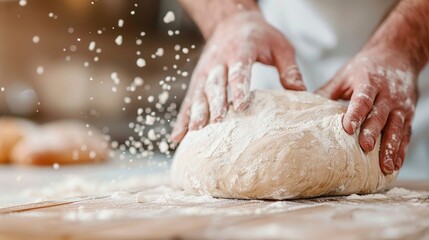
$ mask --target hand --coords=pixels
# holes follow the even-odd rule
[[[190,85],[178,116],[177,122],[172,134],[172,140],[179,143],[188,130],[198,130],[210,122],[218,122],[222,120],[228,110],[227,93],[227,84],[231,88],[233,107],[235,111],[242,111],[248,107],[250,95],[250,78],[252,65],[255,61],[274,66],[278,69],[283,87],[294,90],[306,90],[301,75],[296,63],[294,49],[284,36],[266,22],[259,11],[242,11],[224,20],[217,25],[208,41],[192,76]]]
[[[340,72],[317,92],[329,98],[351,100],[343,119],[343,127],[348,134],[354,134],[360,127],[359,138],[359,143],[362,149],[366,152],[372,151],[381,132],[382,140],[379,154],[381,171],[385,174],[390,174],[395,170],[399,170],[404,161],[411,134],[411,125],[418,96],[417,91],[417,72],[412,65],[402,53],[393,51],[389,49],[370,49],[362,52],[349,62]]]

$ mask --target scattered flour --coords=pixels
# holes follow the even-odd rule
[[[412,198],[418,198],[426,195],[428,195],[423,192],[418,192],[410,190],[403,188],[398,188],[397,187],[390,189],[387,193],[386,191],[386,196],[391,197]]]
[[[118,27],[122,28],[124,25],[124,20],[123,19],[119,19],[118,22]]]
[[[131,194],[127,191],[123,190],[120,190],[115,192],[110,196],[112,199],[121,200],[126,199],[130,199],[133,195]]]
[[[379,199],[400,198],[407,198],[405,199],[412,198],[418,198],[429,195],[425,192],[418,192],[402,188],[395,187],[382,194],[375,194],[361,195],[353,194],[349,196],[346,197],[346,199],[351,200],[356,200],[375,199]]]
[[[138,58],[136,62],[137,66],[140,68],[142,68],[146,66],[146,61],[142,58]]]
[[[123,39],[122,35],[118,35],[115,39],[115,43],[119,46],[122,45],[123,41]]]
[[[351,195],[346,197],[346,199],[351,200],[357,200],[374,199],[385,199],[389,198],[385,195],[381,194],[373,194],[363,195],[353,194]]]
[[[23,7],[27,5],[27,0],[19,0],[19,4],[22,8]]]
[[[168,11],[164,17],[163,20],[166,24],[167,22],[167,24],[175,21],[175,15],[172,11]]]

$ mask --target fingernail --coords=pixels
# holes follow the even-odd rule
[[[247,99],[246,101],[246,97],[244,97],[240,99],[236,99],[233,103],[234,111],[240,112],[241,111],[245,110],[249,105]]]
[[[393,160],[389,157],[390,158],[386,158],[384,162],[384,169],[386,174],[392,174],[394,170],[394,165]]]
[[[294,88],[294,89],[302,91],[306,90],[306,88],[303,82],[302,77],[302,76],[299,71],[291,71],[286,74],[286,83]]]
[[[182,131],[177,130],[173,130],[172,135],[171,133],[170,140],[171,140],[175,143],[178,143],[179,142],[178,138]]]
[[[298,91],[306,91],[306,87],[301,79],[300,82],[299,80],[295,86]]]
[[[350,135],[354,134],[356,130],[357,126],[357,121],[353,120],[349,120],[349,118],[347,114],[345,114],[342,121],[343,123],[343,127],[346,132]]]
[[[373,150],[374,146],[375,142],[374,144],[375,140],[371,137],[368,137],[367,139],[370,147],[370,151]]]
[[[351,123],[350,124],[352,128],[352,133],[354,133],[356,131],[358,123],[358,122],[353,120],[349,122]]]
[[[396,171],[400,169],[402,165],[402,158],[401,157],[397,157],[395,164],[395,169]]]
[[[227,112],[226,108],[224,107],[219,110],[218,110],[216,114],[214,114],[215,116],[212,120],[213,123],[221,122],[225,117]]]

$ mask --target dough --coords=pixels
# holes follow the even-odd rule
[[[28,121],[21,119],[10,117],[1,117],[0,120],[0,163],[8,163],[10,160],[10,153],[15,145],[29,132],[34,130],[36,127],[36,125]]]
[[[71,121],[60,121],[41,126],[38,130],[29,134],[15,146],[11,153],[11,162],[19,164],[44,165],[51,165],[55,163],[62,164],[70,164],[96,162],[107,160],[108,150],[107,143],[99,132],[91,128],[86,128],[83,123]]]
[[[362,151],[357,140],[357,134],[350,136],[342,128],[342,118],[346,109],[342,104],[308,92],[277,90],[279,91],[256,91],[252,93],[252,103],[245,112],[236,113],[230,109],[222,123],[211,124],[200,130],[188,133],[178,148],[172,166],[172,179],[176,187],[182,188],[187,192],[193,194],[207,194],[217,197],[251,199],[289,199],[333,195],[366,194],[383,190],[396,178],[397,172],[389,176],[384,176],[380,169],[378,156],[380,139],[378,139],[375,149],[367,155]]]

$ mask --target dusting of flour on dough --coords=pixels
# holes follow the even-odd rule
[[[346,195],[354,193],[372,193],[382,190],[395,178],[396,174],[386,177],[380,171],[378,161],[379,140],[377,141],[376,150],[366,155],[360,148],[356,134],[349,136],[343,129],[342,120],[346,107],[339,103],[308,92],[284,91],[256,91],[252,93],[250,107],[240,114],[230,109],[223,122],[211,124],[200,130],[188,133],[176,153],[172,169],[172,177],[176,186],[183,188],[189,193],[205,195],[209,194],[217,197],[271,199],[287,199],[301,197],[311,197],[323,195]]]

